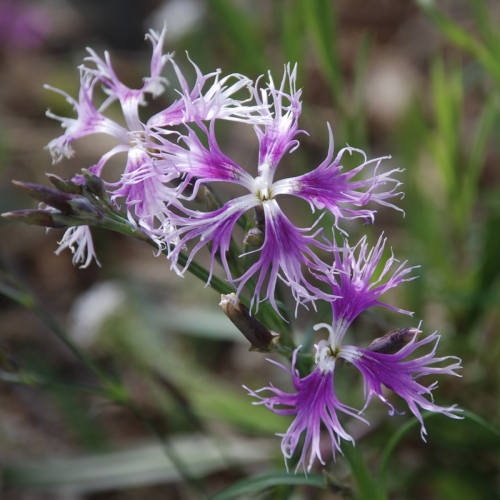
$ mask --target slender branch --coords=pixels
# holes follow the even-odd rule
[[[107,397],[107,391],[101,388],[87,385],[62,382],[50,379],[29,373],[24,373],[18,374],[2,372],[0,375],[0,380],[11,383],[30,386],[41,386],[83,392],[103,397]]]
[[[133,401],[129,400],[124,406],[132,411],[136,416],[149,431],[153,435],[162,443],[164,451],[167,456],[172,462],[184,479],[201,497],[206,498],[208,497],[204,484],[197,478],[193,476],[184,462],[173,448],[164,432],[155,424],[150,417],[145,414],[141,408],[136,405]]]
[[[10,282],[15,286],[15,288],[2,284],[0,287],[0,293],[14,300],[29,310],[33,311],[56,335],[96,376],[100,380],[106,385],[109,385],[111,381],[109,376],[96,364],[92,358],[73,341],[48,310],[43,307],[36,299],[25,284],[9,270],[5,262],[2,262],[2,266],[5,273]]]

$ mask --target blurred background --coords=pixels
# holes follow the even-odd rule
[[[112,139],[95,135],[76,142],[74,158],[52,165],[46,144],[62,133],[59,123],[44,117],[47,107],[57,115],[73,116],[71,107],[62,97],[43,88],[44,83],[78,96],[78,70],[88,45],[99,53],[109,49],[117,73],[125,84],[138,89],[149,70],[150,50],[143,33],[169,24],[165,51],[176,51],[176,60],[192,83],[195,77],[184,50],[205,73],[221,68],[223,75],[239,71],[254,80],[269,69],[279,82],[286,62],[298,63],[298,85],[303,91],[301,148],[284,159],[277,175],[290,177],[315,168],[326,156],[328,145],[327,121],[333,126],[336,151],[347,144],[366,151],[369,158],[392,155],[382,168],[400,168],[405,197],[399,204],[406,214],[380,206],[373,227],[355,221],[341,226],[349,232],[351,245],[366,233],[374,244],[383,230],[398,259],[420,266],[417,280],[399,286],[384,301],[415,312],[414,319],[379,309],[365,312],[352,327],[349,342],[365,347],[374,339],[396,328],[421,325],[425,335],[438,330],[442,337],[437,355],[457,355],[463,359],[462,378],[442,378],[435,393],[437,405],[457,404],[496,425],[499,419],[500,349],[500,3],[486,0],[349,0],[166,0],[50,0],[44,1],[0,0],[0,212],[37,206],[11,185],[11,179],[47,184],[45,171],[68,178],[93,164],[114,145]],[[257,389],[272,380],[277,387],[291,388],[285,373],[265,361],[265,355],[248,351],[248,344],[218,308],[219,296],[191,275],[178,279],[163,256],[155,258],[151,248],[119,234],[92,230],[101,267],[74,268],[69,251],[54,255],[63,232],[2,220],[0,224],[1,284],[27,288],[57,323],[108,372],[118,375],[145,416],[77,389],[97,383],[90,372],[52,333],[40,316],[0,294],[1,405],[0,426],[1,498],[8,500],[195,499],[147,427],[160,431],[212,493],[246,477],[285,469],[275,433],[284,432],[290,421],[252,404],[241,384]],[[424,444],[416,426],[401,437],[389,464],[387,483],[390,499],[500,499],[500,437],[470,420],[459,421],[437,416],[427,420],[428,442]],[[388,417],[385,405],[374,401],[366,413],[370,428],[358,422],[345,422],[373,472],[377,470],[385,444],[411,417],[407,414]],[[257,140],[251,126],[221,123],[218,132],[220,148],[252,173],[256,172]],[[302,486],[279,486],[235,498],[304,499],[338,498],[334,493]],[[340,401],[362,407],[362,380],[346,366],[336,381]],[[331,320],[327,307],[316,314],[302,310],[293,327],[297,344],[315,323]],[[149,117],[175,99],[176,79],[168,66],[165,74],[173,84],[143,112]],[[283,209],[298,226],[307,227],[314,221],[307,207],[291,202]],[[349,470],[342,456],[325,467],[342,483],[350,484]],[[109,165],[110,180],[115,180],[124,167],[120,156]],[[11,373],[32,374],[24,383],[8,383]],[[402,400],[393,399],[399,412],[407,410]],[[331,457],[327,438],[323,456]],[[201,262],[206,264],[207,251],[199,253]],[[221,198],[231,196],[222,187]],[[352,168],[359,158],[345,163]]]

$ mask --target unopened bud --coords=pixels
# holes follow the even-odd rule
[[[17,181],[13,180],[12,182],[18,187],[27,192],[29,196],[50,206],[57,209],[66,214],[71,213],[71,208],[68,202],[72,199],[71,195],[59,191],[48,187],[32,183]]]
[[[86,187],[88,188],[90,192],[99,198],[104,198],[106,195],[106,190],[105,185],[102,179],[83,167],[82,172]]]
[[[243,241],[244,244],[249,246],[258,248],[262,246],[264,242],[265,237],[265,233],[259,227],[254,227],[247,232]]]
[[[367,349],[371,351],[384,354],[394,354],[400,350],[411,341],[418,338],[422,332],[415,328],[407,327],[405,328],[391,331],[382,337],[374,340]]]
[[[70,194],[75,194],[82,195],[82,185],[74,182],[67,179],[62,178],[54,174],[46,173],[47,176],[52,185],[59,191]]]
[[[53,228],[65,228],[69,225],[57,220],[54,216],[56,214],[48,210],[22,210],[4,213],[2,215],[4,218],[16,220],[32,225],[36,225]],[[57,214],[61,214],[58,211]]]
[[[100,219],[102,218],[102,214],[95,208],[92,205],[86,198],[78,196],[80,197],[76,197],[69,202],[68,203],[71,207],[73,214],[83,217],[96,217]]]
[[[255,350],[263,352],[273,351],[279,341],[280,335],[270,330],[253,316],[251,316],[248,308],[233,294],[227,295],[221,294],[221,301],[219,305],[225,314],[252,345],[251,350]]]

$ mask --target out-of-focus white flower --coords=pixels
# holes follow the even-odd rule
[[[107,318],[117,313],[125,306],[127,298],[122,286],[118,281],[108,281],[93,285],[91,288],[79,296],[75,301],[70,312],[69,329],[71,335],[76,342],[83,346],[91,345],[98,334]]]
[[[176,40],[193,31],[203,18],[206,11],[206,4],[198,0],[169,0],[162,3],[146,20],[145,25],[159,31],[161,30],[165,19],[168,19],[168,31],[166,37],[166,41],[171,41]]]

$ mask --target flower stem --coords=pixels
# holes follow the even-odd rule
[[[107,397],[107,392],[101,388],[88,385],[70,383],[62,382],[42,377],[36,374],[28,373],[10,373],[2,372],[0,375],[0,380],[11,383],[30,386],[39,386],[83,392],[97,396]]]
[[[386,497],[380,491],[371,475],[367,465],[358,447],[356,447],[350,442],[344,441],[342,445],[342,451],[351,469],[352,475],[356,483],[358,491],[358,496],[359,500],[385,500]]]
[[[193,476],[186,465],[173,448],[164,432],[160,429],[150,417],[144,413],[142,409],[135,404],[131,399],[124,406],[131,410],[141,422],[148,431],[158,439],[162,443],[165,454],[170,460],[184,479],[201,497],[206,498],[208,497],[205,487],[199,479]]]

